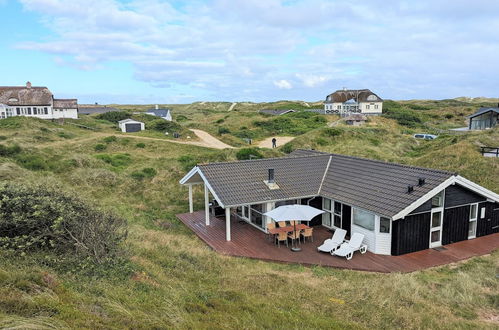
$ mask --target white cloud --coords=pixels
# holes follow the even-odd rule
[[[17,44],[17,48],[53,54],[58,64],[88,70],[100,68],[109,62],[122,61],[130,63],[134,71],[134,78],[158,86],[184,86],[187,95],[199,94],[216,99],[277,99],[287,97],[312,100],[323,97],[329,90],[347,86],[354,88],[371,88],[383,98],[416,96],[425,97],[449,97],[462,95],[461,90],[478,95],[496,93],[492,82],[499,74],[495,56],[499,51],[499,22],[494,15],[499,9],[499,3],[489,1],[439,0],[437,7],[433,1],[400,2],[376,0],[361,2],[356,1],[298,0],[294,1],[266,0],[233,1],[229,0],[174,2],[155,0],[130,0],[126,2],[115,0],[20,0],[25,9],[38,14],[41,23],[54,34],[40,40],[25,40]]]
[[[277,88],[282,89],[291,89],[293,87],[291,83],[292,82],[290,82],[286,80],[276,80],[278,81],[274,81],[273,83]]]

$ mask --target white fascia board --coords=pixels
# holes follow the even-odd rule
[[[477,193],[483,196],[496,202],[499,202],[499,194],[498,194],[479,185],[463,177],[458,175],[456,178],[456,183]]]
[[[220,199],[215,192],[202,172],[198,167],[198,173],[201,177],[203,179],[204,183],[208,188],[214,197],[217,201],[219,205],[223,208],[227,207],[222,203]]]
[[[392,220],[397,220],[403,218],[410,213],[429,200],[435,195],[450,185],[454,184],[456,180],[456,176],[453,175],[449,178],[436,187],[431,190],[427,193],[414,202],[398,213],[392,217]]]
[[[188,180],[199,171],[199,170],[198,166],[195,166],[178,182],[183,185],[186,184],[187,180]]]

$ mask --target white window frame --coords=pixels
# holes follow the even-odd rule
[[[470,227],[468,228],[471,228],[471,226],[474,226],[474,229],[472,233],[471,234],[469,229],[468,232],[468,239],[471,239],[476,238],[477,223],[479,210],[479,204],[477,203],[473,203],[475,204],[470,204],[469,224]],[[473,207],[475,207],[475,214],[472,213]]]

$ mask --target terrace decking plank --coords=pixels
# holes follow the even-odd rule
[[[499,234],[494,234],[471,240],[462,241],[444,246],[446,250],[440,251],[429,249],[399,256],[378,255],[368,252],[364,254],[356,253],[351,261],[324,253],[317,252],[317,248],[327,238],[331,237],[331,232],[323,227],[314,227],[314,242],[308,242],[300,245],[302,252],[293,252],[284,245],[279,248],[266,238],[266,234],[247,223],[239,223],[235,218],[231,216],[231,242],[226,242],[225,237],[225,220],[213,217],[210,220],[210,226],[205,226],[204,211],[180,214],[176,216],[211,248],[219,253],[226,255],[251,258],[277,262],[294,263],[305,265],[316,265],[356,270],[388,273],[389,272],[410,272],[436,266],[444,265],[472,257],[490,253],[499,247]]]

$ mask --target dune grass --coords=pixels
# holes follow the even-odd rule
[[[36,255],[16,256],[0,250],[0,327],[37,328],[186,328],[194,329],[233,328],[255,329],[268,328],[431,328],[435,329],[494,328],[498,327],[499,285],[496,275],[499,264],[499,252],[452,265],[405,274],[380,274],[319,267],[305,267],[223,256],[212,251],[175,218],[175,214],[187,211],[187,191],[177,183],[191,165],[202,162],[235,160],[237,150],[214,150],[193,146],[166,143],[159,141],[142,141],[128,137],[104,140],[106,136],[89,130],[32,119],[15,119],[8,123],[17,128],[2,128],[2,145],[16,144],[45,162],[66,165],[35,169],[25,168],[14,155],[0,156],[0,179],[19,182],[46,182],[57,185],[118,214],[128,220],[129,235],[124,247],[131,264],[124,269],[109,269],[106,276],[94,276],[68,270],[56,270],[46,265]],[[457,171],[493,190],[499,191],[497,160],[480,157],[478,144],[490,144],[499,141],[497,130],[456,136],[444,136],[434,141],[417,141],[412,138],[413,129],[398,125],[395,120],[379,117],[362,127],[337,126],[316,128],[292,142],[293,147],[311,147],[321,150]],[[200,186],[194,189],[195,209],[203,208],[203,193]],[[155,174],[138,179],[132,174],[153,168]],[[212,105],[216,111],[227,111],[229,104]],[[265,157],[279,155],[278,151],[261,150]],[[97,143],[106,144],[105,151],[94,150]],[[68,139],[59,135],[61,131],[73,136]],[[33,135],[48,137],[34,142]],[[80,142],[64,145],[66,139]],[[102,125],[90,118],[88,124]],[[197,110],[192,110],[194,118],[198,118]],[[144,142],[144,147],[137,147],[137,142]]]

